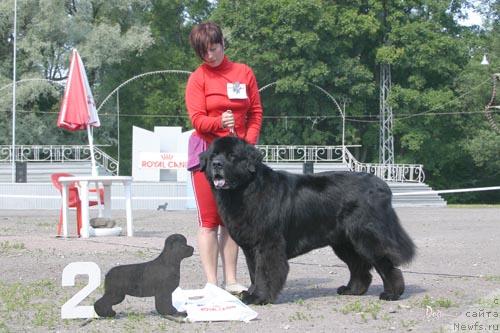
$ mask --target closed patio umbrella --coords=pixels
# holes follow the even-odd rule
[[[69,73],[65,89],[64,97],[61,106],[57,122],[57,126],[70,131],[87,130],[90,150],[91,154],[92,172],[92,176],[97,176],[97,170],[94,153],[93,136],[93,132],[91,127],[99,127],[100,123],[95,104],[83,63],[76,49],[73,49],[70,62]]]

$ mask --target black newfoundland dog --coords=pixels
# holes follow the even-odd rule
[[[116,314],[111,306],[121,303],[127,295],[138,297],[155,297],[155,306],[157,311],[161,314],[167,316],[186,316],[186,314],[178,312],[172,304],[171,293],[179,286],[180,278],[180,264],[183,259],[192,256],[194,248],[188,245],[185,236],[178,234],[174,234],[166,238],[164,248],[158,257],[151,261],[142,263],[116,266],[111,269],[105,276],[105,292],[103,296],[95,302],[94,307],[97,314],[102,317],[114,317]]]
[[[374,267],[383,280],[384,290],[379,297],[384,300],[398,300],[405,288],[402,272],[396,266],[410,262],[415,252],[415,245],[403,229],[391,204],[392,193],[387,184],[375,176],[366,173],[344,172],[327,172],[310,175],[298,175],[273,170],[262,163],[262,154],[254,147],[235,137],[223,137],[215,140],[206,152],[200,154],[201,167],[210,183],[216,198],[220,215],[231,236],[242,249],[246,258],[252,285],[243,295],[243,301],[247,304],[264,304],[274,302],[285,283],[289,269],[288,260],[317,248],[331,246],[338,257],[346,263],[350,271],[350,279],[346,286],[339,287],[337,293],[344,295],[363,295],[367,290],[373,278],[369,271]]]

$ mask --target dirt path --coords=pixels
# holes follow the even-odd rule
[[[336,288],[348,281],[348,268],[327,248],[319,249],[291,261],[287,284],[276,304],[252,307],[260,315],[251,323],[229,322],[178,324],[165,319],[155,313],[153,298],[128,298],[114,309],[118,314],[116,318],[87,320],[80,319],[64,320],[60,318],[61,306],[87,283],[86,278],[77,278],[76,287],[61,287],[61,273],[68,263],[80,261],[93,261],[100,267],[102,277],[112,267],[119,264],[147,261],[157,256],[163,245],[165,237],[173,233],[182,233],[195,248],[194,256],[183,261],[181,275],[181,287],[188,289],[203,288],[204,280],[196,247],[196,212],[172,212],[140,211],[134,212],[135,237],[119,237],[80,239],[58,239],[54,237],[58,211],[36,211],[32,212],[0,211],[0,332],[71,332],[77,331],[93,332],[312,332],[500,332],[500,208],[398,208],[398,213],[404,226],[418,247],[418,255],[413,263],[403,269],[407,287],[402,299],[395,302],[379,301],[378,295],[383,289],[382,282],[376,274],[367,295],[360,297],[336,296]],[[243,256],[239,261],[240,281],[248,284],[249,280]],[[87,297],[80,305],[91,305],[102,293],[102,286]],[[118,217],[118,225],[125,226],[125,217]]]

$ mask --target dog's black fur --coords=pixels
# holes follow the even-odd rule
[[[123,301],[126,295],[141,297],[155,297],[155,305],[157,312],[163,315],[180,316],[185,316],[185,313],[179,313],[172,304],[171,294],[178,287],[180,280],[180,264],[182,259],[192,256],[194,248],[188,245],[185,236],[178,234],[173,234],[166,239],[163,251],[156,259],[148,262],[113,267],[106,275],[104,288],[105,292],[103,296],[95,302],[94,307],[97,314],[102,317],[112,317],[117,315],[111,306],[118,304]]]
[[[344,172],[327,172],[311,175],[298,175],[273,170],[262,163],[262,155],[256,148],[235,137],[223,137],[215,140],[206,152],[200,154],[201,168],[205,173],[215,195],[220,215],[231,236],[242,249],[245,255],[252,285],[243,296],[243,301],[248,304],[263,304],[275,301],[285,283],[289,269],[288,260],[317,248],[331,246],[338,257],[346,263],[350,271],[350,279],[346,286],[339,287],[337,293],[345,295],[363,295],[367,290],[373,278],[369,271],[374,267],[383,280],[384,290],[379,297],[384,300],[398,300],[404,291],[404,281],[402,273],[396,266],[409,262],[414,257],[415,249],[413,242],[401,226],[391,203],[392,194],[387,184],[377,177],[366,173]]]

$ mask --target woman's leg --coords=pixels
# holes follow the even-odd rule
[[[218,254],[219,250],[217,232],[217,227],[213,228],[199,227],[198,232],[198,247],[202,264],[205,274],[208,283],[213,283],[211,284],[217,285],[217,274]]]
[[[198,247],[203,268],[208,282],[210,283],[217,284],[217,269],[218,257],[219,251],[221,256],[224,276],[224,283],[229,292],[238,293],[246,289],[237,283],[236,276],[238,250],[238,246],[229,235],[218,214],[216,203],[207,180],[203,173],[195,170],[192,174],[193,185],[198,209],[199,226],[198,237]]]
[[[221,256],[225,284],[228,285],[237,283],[236,276],[237,263],[238,253],[238,246],[233,239],[232,239],[224,226],[220,226],[220,234],[219,245]]]
[[[212,194],[210,186],[204,174],[198,170],[192,173],[192,182],[198,210],[198,220],[199,224],[198,233],[198,248],[202,265],[208,282],[217,285],[217,269],[219,249],[218,234],[219,225],[221,224],[218,214],[215,199]]]

